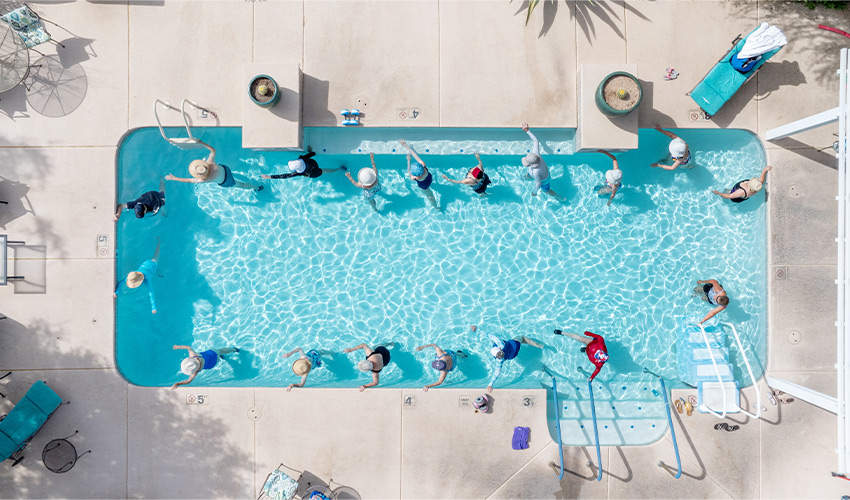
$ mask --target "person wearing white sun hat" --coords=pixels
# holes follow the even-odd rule
[[[381,191],[381,186],[378,179],[377,170],[374,158],[374,154],[370,152],[371,168],[362,168],[358,173],[358,181],[354,180],[350,173],[346,171],[345,174],[352,184],[363,189],[363,197],[367,200],[374,211],[378,212],[376,200],[374,199],[375,195]]]
[[[606,205],[610,206],[615,195],[620,187],[623,174],[619,167],[616,157],[607,151],[599,149],[597,152],[604,154],[612,160],[613,164],[613,168],[605,172],[605,185],[600,187],[597,192],[600,195],[611,194]]]
[[[762,171],[760,176],[742,180],[736,183],[731,189],[728,194],[720,192],[712,189],[712,193],[730,200],[734,203],[741,203],[757,193],[761,190],[766,179],[766,173],[772,169],[768,164]]]
[[[285,179],[300,176],[304,176],[310,178],[317,178],[326,172],[334,172],[340,170],[345,170],[344,166],[332,169],[320,168],[316,160],[312,159],[317,153],[308,148],[308,153],[301,155],[296,159],[288,162],[287,165],[290,171],[289,173],[269,175],[262,174],[261,179]]]
[[[656,124],[655,129],[661,133],[672,139],[668,147],[670,155],[674,161],[672,165],[668,165],[659,163],[652,163],[651,167],[659,167],[666,170],[672,171],[679,167],[688,168],[693,168],[694,165],[690,164],[691,160],[691,153],[687,144],[684,140],[672,132],[663,129]]]
[[[198,353],[191,348],[193,347],[186,345],[174,345],[173,350],[184,349],[188,351],[189,357],[185,358],[181,361],[181,372],[189,377],[189,379],[173,384],[171,388],[175,389],[180,386],[188,384],[192,382],[201,370],[208,370],[213,368],[217,365],[219,357],[229,354],[239,352],[239,348],[229,348],[211,349]]]

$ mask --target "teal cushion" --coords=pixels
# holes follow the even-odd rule
[[[14,10],[0,17],[4,21],[8,23],[16,31],[27,30],[29,26],[35,23],[40,23],[38,16],[30,9],[25,5]]]
[[[0,461],[8,459],[9,457],[21,448],[21,444],[16,442],[6,435],[0,432]]]
[[[48,414],[46,414],[30,400],[25,398],[18,403],[15,407],[0,423],[0,430],[16,442],[20,444],[24,442],[37,432],[40,427],[47,421]]]
[[[52,414],[62,402],[62,400],[44,381],[37,381],[28,391],[25,396],[25,398],[30,400],[41,409],[41,411],[48,415]]]

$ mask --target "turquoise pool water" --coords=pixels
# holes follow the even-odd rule
[[[645,366],[661,374],[674,386],[677,379],[675,358],[676,316],[703,316],[710,308],[690,294],[697,279],[718,278],[733,300],[721,319],[735,323],[747,342],[757,371],[763,371],[765,355],[766,247],[764,193],[738,206],[709,193],[755,174],[765,165],[764,150],[752,133],[732,130],[677,130],[690,143],[697,168],[669,172],[648,167],[665,154],[668,139],[653,130],[640,130],[641,149],[618,155],[625,183],[611,208],[593,192],[611,163],[601,154],[572,154],[573,131],[540,130],[555,190],[568,198],[563,204],[542,196],[532,197],[519,160],[531,145],[523,131],[517,130],[405,129],[405,137],[423,156],[437,179],[432,187],[443,210],[435,212],[403,173],[406,162],[396,141],[399,129],[306,129],[305,143],[314,146],[319,164],[329,169],[345,163],[353,172],[369,163],[367,152],[374,150],[384,191],[378,198],[380,213],[373,213],[342,173],[327,173],[319,179],[268,180],[263,192],[167,182],[167,212],[141,221],[126,213],[117,226],[116,280],[152,256],[157,238],[161,238],[160,275],[153,280],[159,313],[152,315],[144,289],[120,294],[116,306],[116,355],[119,369],[130,382],[145,386],[166,386],[184,378],[178,367],[185,351],[172,351],[172,344],[192,344],[197,349],[237,345],[243,351],[197,377],[196,386],[284,386],[298,380],[281,354],[297,347],[333,350],[324,367],[309,374],[311,387],[355,387],[369,380],[354,367],[363,354],[341,354],[342,348],[395,340],[391,363],[381,374],[381,387],[417,388],[437,378],[430,366],[434,354],[413,350],[419,345],[433,342],[447,349],[464,349],[473,354],[448,376],[445,387],[484,388],[492,365],[488,341],[468,330],[471,323],[506,338],[522,334],[545,342],[545,350],[523,347],[517,360],[506,363],[497,387],[532,388],[550,384],[539,370],[544,363],[562,378],[564,400],[581,400],[587,384],[575,367],[591,368],[575,341],[552,335],[553,327],[580,332],[586,329],[605,336],[611,358],[596,381],[613,395],[650,395],[655,383],[640,373]],[[202,155],[197,151],[180,151],[163,140],[153,127],[131,131],[120,145],[117,162],[118,198],[124,202],[155,188],[166,173],[186,176],[187,163]],[[261,173],[281,173],[297,153],[242,150],[240,128],[209,128],[195,134],[218,149],[217,160],[243,176],[258,180]],[[439,178],[443,172],[458,178],[475,162],[472,151],[479,150],[493,183],[485,200]],[[741,356],[732,356],[741,381]]]

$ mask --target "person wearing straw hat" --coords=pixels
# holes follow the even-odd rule
[[[444,381],[448,373],[454,370],[457,365],[458,356],[465,358],[468,356],[461,350],[454,351],[450,350],[445,351],[435,344],[431,344],[423,345],[416,348],[416,352],[432,346],[435,350],[435,357],[431,363],[431,367],[439,372],[439,379],[434,383],[423,386],[423,390],[427,392],[429,388],[441,385]]]
[[[371,372],[372,376],[372,383],[359,386],[359,391],[363,392],[366,388],[378,385],[379,381],[379,374],[387,365],[390,361],[390,352],[386,346],[394,347],[395,342],[390,342],[385,345],[379,345],[374,350],[370,348],[364,343],[358,345],[352,348],[345,349],[343,352],[348,353],[361,349],[365,350],[367,356],[358,363],[359,370],[363,372]]]
[[[523,343],[538,348],[543,348],[542,345],[524,336],[520,336],[514,339],[508,340],[502,340],[492,334],[486,333],[478,328],[476,325],[470,325],[473,332],[478,331],[489,338],[492,343],[490,352],[497,362],[495,370],[488,383],[487,389],[487,393],[492,393],[494,383],[500,376],[504,361],[516,358]]]
[[[688,168],[693,168],[694,164],[690,164],[691,158],[691,153],[686,142],[674,133],[663,129],[656,124],[655,129],[666,136],[672,139],[668,147],[670,155],[674,161],[672,165],[668,165],[659,163],[652,163],[650,167],[659,167],[665,170],[672,171],[679,167]]]
[[[760,176],[749,179],[741,180],[732,187],[728,194],[720,192],[712,189],[712,193],[730,200],[734,203],[741,203],[757,193],[761,190],[766,179],[766,174],[773,168],[768,165],[762,171]]]
[[[293,387],[304,387],[308,375],[313,367],[317,368],[322,366],[321,352],[314,349],[309,350],[305,353],[301,348],[298,348],[286,354],[282,355],[283,358],[288,358],[296,352],[300,352],[300,357],[293,362],[292,367],[294,374],[301,377],[301,382],[296,384],[291,384],[286,388],[289,393]]]
[[[256,185],[236,180],[230,168],[224,165],[220,165],[215,162],[215,149],[205,143],[198,141],[211,152],[207,159],[198,159],[191,162],[189,166],[189,172],[192,178],[179,178],[171,174],[165,176],[166,180],[188,183],[213,183],[223,187],[236,187],[258,191],[263,189],[262,185]]]
[[[522,122],[521,129],[529,135],[533,142],[533,145],[529,153],[521,160],[523,165],[528,169],[528,174],[535,182],[535,187],[532,191],[532,196],[536,196],[538,191],[541,190],[548,195],[552,196],[561,201],[565,200],[553,190],[551,188],[550,172],[546,163],[541,156],[540,145],[539,141],[533,133],[529,129],[528,123]]]
[[[136,271],[132,271],[127,275],[126,279],[118,282],[112,297],[117,298],[118,293],[122,291],[124,287],[131,289],[135,289],[139,287],[144,283],[148,289],[151,304],[152,314],[157,314],[153,285],[151,281],[156,272],[158,265],[158,257],[160,249],[160,242],[158,238],[153,258],[142,263]]]
[[[310,178],[318,178],[325,172],[334,172],[340,170],[347,170],[344,166],[332,169],[321,169],[315,159],[311,159],[317,154],[308,148],[308,153],[304,155],[300,155],[297,159],[289,161],[287,165],[290,171],[289,173],[269,175],[262,174],[261,179],[285,179],[300,176],[304,176]]]
[[[348,171],[345,172],[346,177],[350,180],[353,185],[363,189],[363,197],[367,200],[374,211],[378,212],[376,200],[374,199],[375,195],[381,191],[381,186],[379,182],[377,169],[374,158],[374,154],[370,152],[371,168],[362,168],[358,173],[358,181],[355,181]]]
[[[211,349],[198,353],[191,348],[193,347],[186,345],[174,345],[173,350],[184,349],[188,351],[189,357],[185,358],[181,361],[181,372],[189,377],[189,379],[173,384],[171,388],[174,389],[182,385],[186,385],[192,382],[200,371],[214,368],[217,364],[220,357],[228,354],[240,352],[238,348],[231,348]]]
[[[435,209],[439,209],[433,192],[430,187],[433,181],[433,176],[426,166],[424,161],[419,156],[402,138],[398,141],[409,153],[406,158],[407,160],[408,174],[411,179],[417,183],[417,185],[423,192],[431,204]],[[411,164],[411,155],[417,161]]]

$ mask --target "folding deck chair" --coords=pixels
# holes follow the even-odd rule
[[[756,62],[748,72],[743,73],[733,68],[730,61],[733,56],[740,52],[747,39],[754,31],[742,39],[740,34],[731,42],[732,46],[687,95],[691,97],[708,116],[716,114],[725,103],[745,84],[755,75],[761,66],[783,47],[778,48],[763,54],[760,60]]]
[[[29,442],[37,433],[63,402],[61,398],[43,381],[37,381],[7,415],[0,420],[0,461],[10,459],[14,461],[13,466],[18,464],[23,458],[22,452]]]

